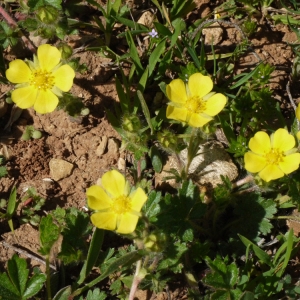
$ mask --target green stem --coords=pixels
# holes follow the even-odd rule
[[[52,299],[51,294],[51,281],[50,270],[50,266],[49,255],[47,255],[45,259],[46,263],[46,273],[47,277],[46,284],[47,296],[47,300],[51,300]]]

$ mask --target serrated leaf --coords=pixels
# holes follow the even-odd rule
[[[107,299],[107,296],[105,292],[99,290],[101,289],[97,288],[92,291],[90,290],[87,295],[86,300],[103,300]]]
[[[229,289],[227,290],[233,289],[238,279],[238,269],[235,263],[234,262],[227,266],[223,260],[219,258],[214,259],[216,260],[212,260],[206,257],[206,262],[212,271],[211,273],[207,274],[203,281],[204,281],[204,283],[216,289]]]
[[[29,271],[27,268],[27,264],[25,259],[19,258],[15,253],[12,258],[12,259],[8,260],[7,269],[10,279],[19,292],[20,295],[24,295],[23,294],[25,290],[26,284],[28,277]]]
[[[31,297],[38,293],[42,288],[44,283],[46,280],[47,276],[44,274],[34,274],[29,280],[26,286],[26,289],[23,295],[24,299],[25,297],[26,299]]]
[[[60,232],[60,230],[58,226],[54,223],[52,215],[48,214],[47,216],[42,218],[40,224],[39,228],[40,234],[40,242],[41,246],[40,251],[42,255],[49,255],[49,254],[54,243],[58,240]]]

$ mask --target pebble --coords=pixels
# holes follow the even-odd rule
[[[99,145],[96,150],[96,155],[98,156],[102,156],[104,153],[106,149],[108,142],[108,138],[107,136],[103,136]]]
[[[119,145],[118,141],[113,138],[110,138],[108,141],[108,152],[111,154],[117,154],[119,151]]]
[[[74,165],[73,164],[61,159],[54,159],[54,158],[50,160],[49,165],[50,171],[50,175],[53,180],[58,181],[71,175]]]

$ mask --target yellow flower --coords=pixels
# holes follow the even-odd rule
[[[250,140],[249,145],[250,151],[244,154],[245,165],[245,169],[253,173],[257,173],[264,181],[268,182],[271,180],[277,179],[298,169],[300,161],[300,153],[294,153],[298,150],[295,147],[295,138],[284,129],[278,129],[275,133],[270,136],[266,133],[262,131],[257,132]]]
[[[129,194],[130,187],[124,176],[116,170],[106,172],[102,177],[101,182],[102,187],[95,185],[87,189],[87,198],[88,206],[97,212],[92,214],[91,219],[92,222],[96,227],[108,230],[115,230],[119,233],[126,234],[132,233],[135,229],[140,215],[140,211],[147,199],[147,196],[142,188],[137,188],[133,193]]]
[[[167,118],[176,120],[187,123],[193,127],[201,127],[213,119],[212,117],[218,114],[224,107],[228,99],[223,94],[211,92],[213,86],[213,82],[209,76],[205,76],[200,73],[195,73],[189,77],[187,85],[180,79],[172,80],[168,86],[167,84],[166,92],[169,99],[171,101],[168,105],[166,113]]]
[[[34,55],[34,61],[25,61],[17,59],[9,63],[9,67],[6,72],[6,76],[9,81],[17,85],[15,90],[12,91],[11,97],[13,102],[19,107],[23,109],[29,108],[33,106],[36,111],[42,114],[54,111],[59,102],[58,97],[62,96],[62,92],[66,92],[71,89],[75,75],[74,70],[68,65],[60,65],[61,53],[56,47],[46,44],[44,44],[38,47],[37,56]]]

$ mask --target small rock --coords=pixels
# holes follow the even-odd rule
[[[118,160],[117,167],[118,165],[118,170],[119,170],[123,172],[125,171],[126,167],[126,163],[124,158],[120,157]]]
[[[71,173],[73,169],[73,164],[61,159],[51,159],[49,163],[50,173],[51,178],[56,181],[58,181],[69,176]]]
[[[108,141],[108,152],[111,154],[117,154],[119,151],[119,145],[118,141],[113,138],[110,138]]]
[[[203,29],[202,32],[204,36],[205,34],[205,44],[212,45],[210,44],[216,45],[222,41],[223,30],[217,22],[215,22],[208,27]]]
[[[99,145],[96,150],[96,155],[98,156],[102,156],[104,153],[106,149],[108,143],[108,139],[107,136],[103,136]]]

